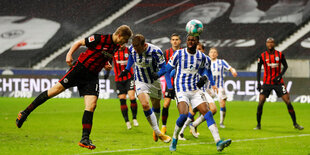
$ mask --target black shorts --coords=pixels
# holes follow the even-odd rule
[[[167,98],[174,99],[176,95],[175,94],[175,90],[173,86],[173,89],[174,93],[173,94],[169,94],[168,92],[168,88],[166,83],[166,86],[165,91],[164,98]]]
[[[123,94],[128,94],[126,93],[130,90],[134,90],[135,88],[135,84],[133,79],[127,79],[129,80],[121,81],[117,81],[116,84],[117,93],[118,95]]]
[[[281,84],[277,85],[273,85],[265,84],[262,87],[262,88],[260,92],[260,94],[262,94],[266,96],[268,98],[272,90],[276,90],[275,91],[278,97],[282,97],[283,95],[287,94],[287,91],[285,85]]]
[[[88,69],[86,69],[84,65],[83,65],[79,62],[77,62],[74,66],[70,68],[70,70],[65,74],[61,80],[58,81],[66,88],[66,89],[72,87],[77,86],[79,91],[80,96],[89,95],[93,95],[98,96],[99,94],[99,79],[97,74],[96,76],[93,72],[92,74]]]

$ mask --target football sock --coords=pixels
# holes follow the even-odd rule
[[[178,137],[178,135],[180,131],[181,127],[183,127],[184,124],[187,118],[187,114],[180,114],[178,119],[177,119],[173,135],[173,138],[177,139]]]
[[[294,125],[298,124],[296,122],[296,118],[294,109],[291,103],[289,103],[288,105],[287,103],[287,108],[292,120]]]
[[[165,108],[166,107],[163,107],[162,112],[162,125],[166,125],[168,116],[168,113],[169,107]]]
[[[216,125],[211,111],[208,111],[204,116],[204,117],[206,120],[209,130],[210,130],[215,142],[217,143],[220,139],[220,138],[217,126]]]
[[[135,98],[134,100],[130,100],[131,104],[131,106],[130,104],[131,108],[133,119],[136,119],[137,113],[137,103]]]
[[[129,121],[128,116],[128,108],[126,103],[126,99],[120,99],[121,106],[120,104],[120,106],[123,117],[126,123],[127,122]]]
[[[261,118],[263,110],[263,105],[261,104],[259,104],[257,108],[257,124],[260,125],[261,123]]]
[[[82,132],[82,138],[89,138],[90,132],[91,134],[92,124],[93,116],[93,112],[87,111],[85,110],[83,115],[82,122],[83,129]]]
[[[23,111],[28,114],[29,114],[36,108],[47,100],[49,99],[47,91],[42,92],[39,96],[37,96],[33,102]]]
[[[226,107],[221,107],[220,110],[220,124],[223,124],[225,118],[226,112]]]
[[[182,125],[182,130],[181,128],[180,133],[184,133],[184,131],[189,124],[191,123],[194,116],[190,113],[188,113],[188,116],[183,126]]]
[[[200,125],[201,123],[205,121],[205,119],[203,115],[201,115],[191,124],[195,127],[196,127]]]
[[[160,114],[160,108],[156,109],[153,107],[152,110],[155,114],[157,120],[157,124],[159,124]]]
[[[150,108],[148,111],[144,111],[144,113],[149,123],[155,132],[157,136],[158,135],[161,134],[161,131],[160,131],[158,126],[156,117],[154,113]]]

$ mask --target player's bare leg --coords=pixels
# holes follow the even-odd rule
[[[91,132],[93,120],[93,114],[96,108],[97,101],[98,97],[94,95],[85,95],[84,98],[85,107],[83,116],[82,121],[83,130],[82,134],[82,138],[80,142],[79,143],[78,142],[79,146],[87,148],[92,150],[96,148],[96,146],[92,144],[92,142],[89,138],[89,136]]]
[[[288,111],[290,115],[293,122],[294,128],[301,130],[305,129],[304,128],[298,124],[297,125],[296,118],[296,117],[294,109],[290,101],[290,99],[289,94],[286,94],[282,96],[283,101],[286,103]]]
[[[135,95],[135,91],[134,90],[130,90],[129,89],[128,94],[131,104],[130,108],[131,106],[131,108],[133,120],[133,125],[135,126],[139,126],[139,124],[136,117],[137,115],[137,103]]]
[[[167,120],[169,111],[169,107],[171,102],[171,99],[167,97],[166,98],[165,96],[164,101],[162,112],[162,125],[161,132],[164,134],[166,134],[167,129],[166,128]]]
[[[226,115],[226,99],[221,99],[220,102],[220,126],[221,128],[225,128],[224,124],[224,120]]]
[[[266,100],[266,96],[262,94],[260,94],[259,97],[259,101],[257,109],[257,124],[256,128],[253,129],[258,130],[262,129],[261,128],[261,118],[263,110],[263,106]]]
[[[185,122],[187,118],[189,110],[188,104],[186,102],[182,101],[180,102],[179,102],[177,106],[179,111],[179,118],[177,119],[173,135],[172,142],[169,148],[171,152],[172,151],[176,151],[176,149],[178,138],[179,133]]]
[[[47,100],[59,94],[65,90],[65,89],[62,84],[61,85],[58,81],[53,87],[48,90],[43,92],[39,95],[36,98],[25,110],[20,112],[16,120],[16,124],[18,128],[21,128],[24,122],[32,111],[38,107],[38,106],[42,104]]]

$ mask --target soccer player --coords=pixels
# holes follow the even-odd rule
[[[118,51],[114,53],[113,61],[115,77],[116,85],[118,96],[120,100],[120,106],[123,118],[124,118],[127,128],[127,129],[131,129],[131,124],[128,118],[128,108],[126,102],[126,95],[128,94],[131,103],[130,107],[131,107],[133,123],[134,126],[139,126],[138,122],[136,118],[137,112],[137,104],[135,96],[135,92],[134,87],[135,87],[133,77],[133,69],[131,68],[127,75],[120,77],[119,76],[121,73],[125,68],[127,64],[129,56],[129,52],[127,47],[122,45]]]
[[[225,128],[224,121],[226,114],[226,102],[227,98],[224,87],[224,70],[228,70],[232,73],[233,77],[237,77],[237,73],[235,69],[228,64],[224,59],[218,59],[218,51],[215,47],[209,49],[209,55],[211,59],[211,69],[213,76],[213,78],[218,89],[218,93],[216,93],[209,88],[211,88],[211,84],[209,82],[207,92],[213,97],[215,97],[217,95],[220,105],[220,126],[221,128]]]
[[[165,95],[164,98],[164,102],[162,110],[162,126],[161,131],[164,135],[165,134],[167,130],[166,127],[168,117],[169,107],[172,99],[174,99],[175,95],[175,90],[173,89],[168,89],[166,85]],[[170,58],[176,50],[177,50],[181,49],[180,45],[181,43],[181,39],[179,34],[173,33],[170,38],[171,48],[165,50],[164,55],[166,63],[167,64]],[[173,82],[173,77],[171,80],[172,84]]]
[[[165,74],[170,74],[173,68],[177,66],[176,70],[175,83],[176,95],[178,103],[177,106],[180,114],[178,119],[177,119],[173,135],[173,139],[169,149],[172,151],[176,151],[177,142],[179,132],[187,118],[188,114],[189,105],[190,103],[193,109],[197,108],[198,111],[205,117],[208,127],[212,134],[216,144],[218,151],[222,151],[226,147],[230,145],[231,141],[230,139],[224,141],[220,139],[220,137],[212,113],[208,108],[206,103],[204,94],[198,89],[205,84],[207,77],[205,76],[208,71],[210,74],[210,65],[207,60],[207,57],[201,52],[196,49],[197,45],[199,41],[199,37],[193,36],[187,36],[187,48],[182,49],[175,52],[172,57],[169,61],[167,67],[167,73]],[[168,89],[172,89],[171,83],[167,80]],[[199,80],[199,74],[203,76]]]
[[[199,134],[197,131],[197,128],[205,119],[203,115],[201,115],[193,122],[192,122],[197,111],[197,109],[196,108],[193,112],[190,107],[188,117],[181,130],[179,134],[179,140],[186,140],[184,137],[184,131],[187,126],[191,127],[190,128],[190,133],[196,138],[198,138]],[[209,108],[213,115],[215,115],[217,111],[217,108],[215,104],[214,100],[209,94],[207,91],[207,89],[211,89],[207,87],[207,86],[208,81],[201,89],[203,91],[204,95],[206,98],[208,108]],[[213,75],[209,75],[210,79],[208,79],[210,84],[215,92],[218,92],[218,88],[215,85],[214,78],[213,80]],[[205,53],[205,48],[201,42],[199,42],[196,49],[203,53]],[[207,56],[207,60],[211,65],[211,58]],[[213,90],[208,90],[211,91]]]
[[[25,110],[20,112],[16,120],[16,124],[19,129],[23,124],[26,119],[35,108],[42,104],[49,99],[59,94],[68,88],[75,86],[77,86],[79,91],[80,95],[84,97],[85,108],[84,113],[82,120],[82,124],[83,128],[82,133],[82,139],[78,144],[82,147],[90,149],[95,149],[97,146],[93,145],[89,137],[92,128],[93,114],[95,110],[99,93],[99,81],[98,74],[102,69],[103,67],[109,71],[112,67],[109,62],[112,58],[115,51],[117,51],[120,45],[127,43],[132,34],[130,27],[126,25],[122,25],[116,29],[116,31],[112,34],[103,35],[99,34],[95,34],[87,38],[79,40],[72,45],[66,57],[66,62],[71,68],[61,79],[61,80],[48,90],[41,93]],[[72,56],[77,50],[81,46],[86,46],[87,50],[80,54],[77,62],[73,64],[73,58]]]
[[[158,136],[164,143],[169,143],[172,139],[166,135],[161,133],[158,126],[158,122],[160,115],[160,101],[162,93],[161,92],[160,82],[158,78],[165,74],[166,71],[165,66],[165,61],[162,52],[160,48],[152,44],[145,42],[145,37],[141,34],[136,34],[132,40],[132,44],[129,48],[130,53],[127,65],[125,69],[121,72],[120,76],[124,76],[128,74],[132,65],[135,64],[134,70],[135,76],[136,93],[138,98],[141,103],[146,117],[153,130],[153,137],[154,141],[158,141]],[[152,104],[152,108],[151,110],[149,103],[150,99]],[[158,72],[158,68],[160,69]]]
[[[287,91],[282,77],[287,69],[288,67],[285,57],[283,53],[274,49],[275,45],[275,42],[273,38],[269,37],[268,39],[267,37],[266,43],[267,51],[264,52],[260,54],[258,59],[257,76],[257,89],[260,93],[259,97],[259,101],[257,109],[257,126],[253,129],[260,130],[261,128],[261,119],[263,108],[266,98],[268,98],[272,90],[276,90],[275,91],[278,97],[282,97],[282,100],[286,103],[288,111],[292,119],[294,128],[301,130],[305,129],[297,123],[294,109],[290,101],[288,92]],[[263,86],[261,86],[260,80],[261,70],[261,66],[264,65],[264,73]],[[283,64],[283,69],[281,72],[281,64]]]

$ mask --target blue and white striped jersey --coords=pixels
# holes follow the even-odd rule
[[[132,45],[129,47],[129,51],[130,55],[133,59],[135,65],[134,66],[135,81],[138,81],[148,83],[153,83],[154,81],[151,73],[156,72],[158,72],[160,64],[161,65],[165,65],[165,60],[163,54],[163,53],[160,48],[152,44],[148,43],[147,44],[148,46],[146,51],[144,52],[140,55],[135,51]]]
[[[174,81],[174,85],[177,92],[183,92],[196,90],[200,89],[196,86],[196,84],[199,80],[199,76],[198,71],[200,69],[208,68],[210,67],[211,59],[201,52],[197,50],[195,54],[191,54],[187,52],[187,48],[186,48],[175,51],[175,52],[168,62],[171,66],[175,68],[177,65],[176,72]]]
[[[223,78],[224,73],[224,69],[228,70],[232,67],[223,59],[216,59],[215,61],[211,61],[211,69],[213,76],[213,78],[215,82],[215,86],[217,86],[219,88],[223,88],[224,82]],[[211,89],[211,86],[209,81],[208,84],[207,88]]]

